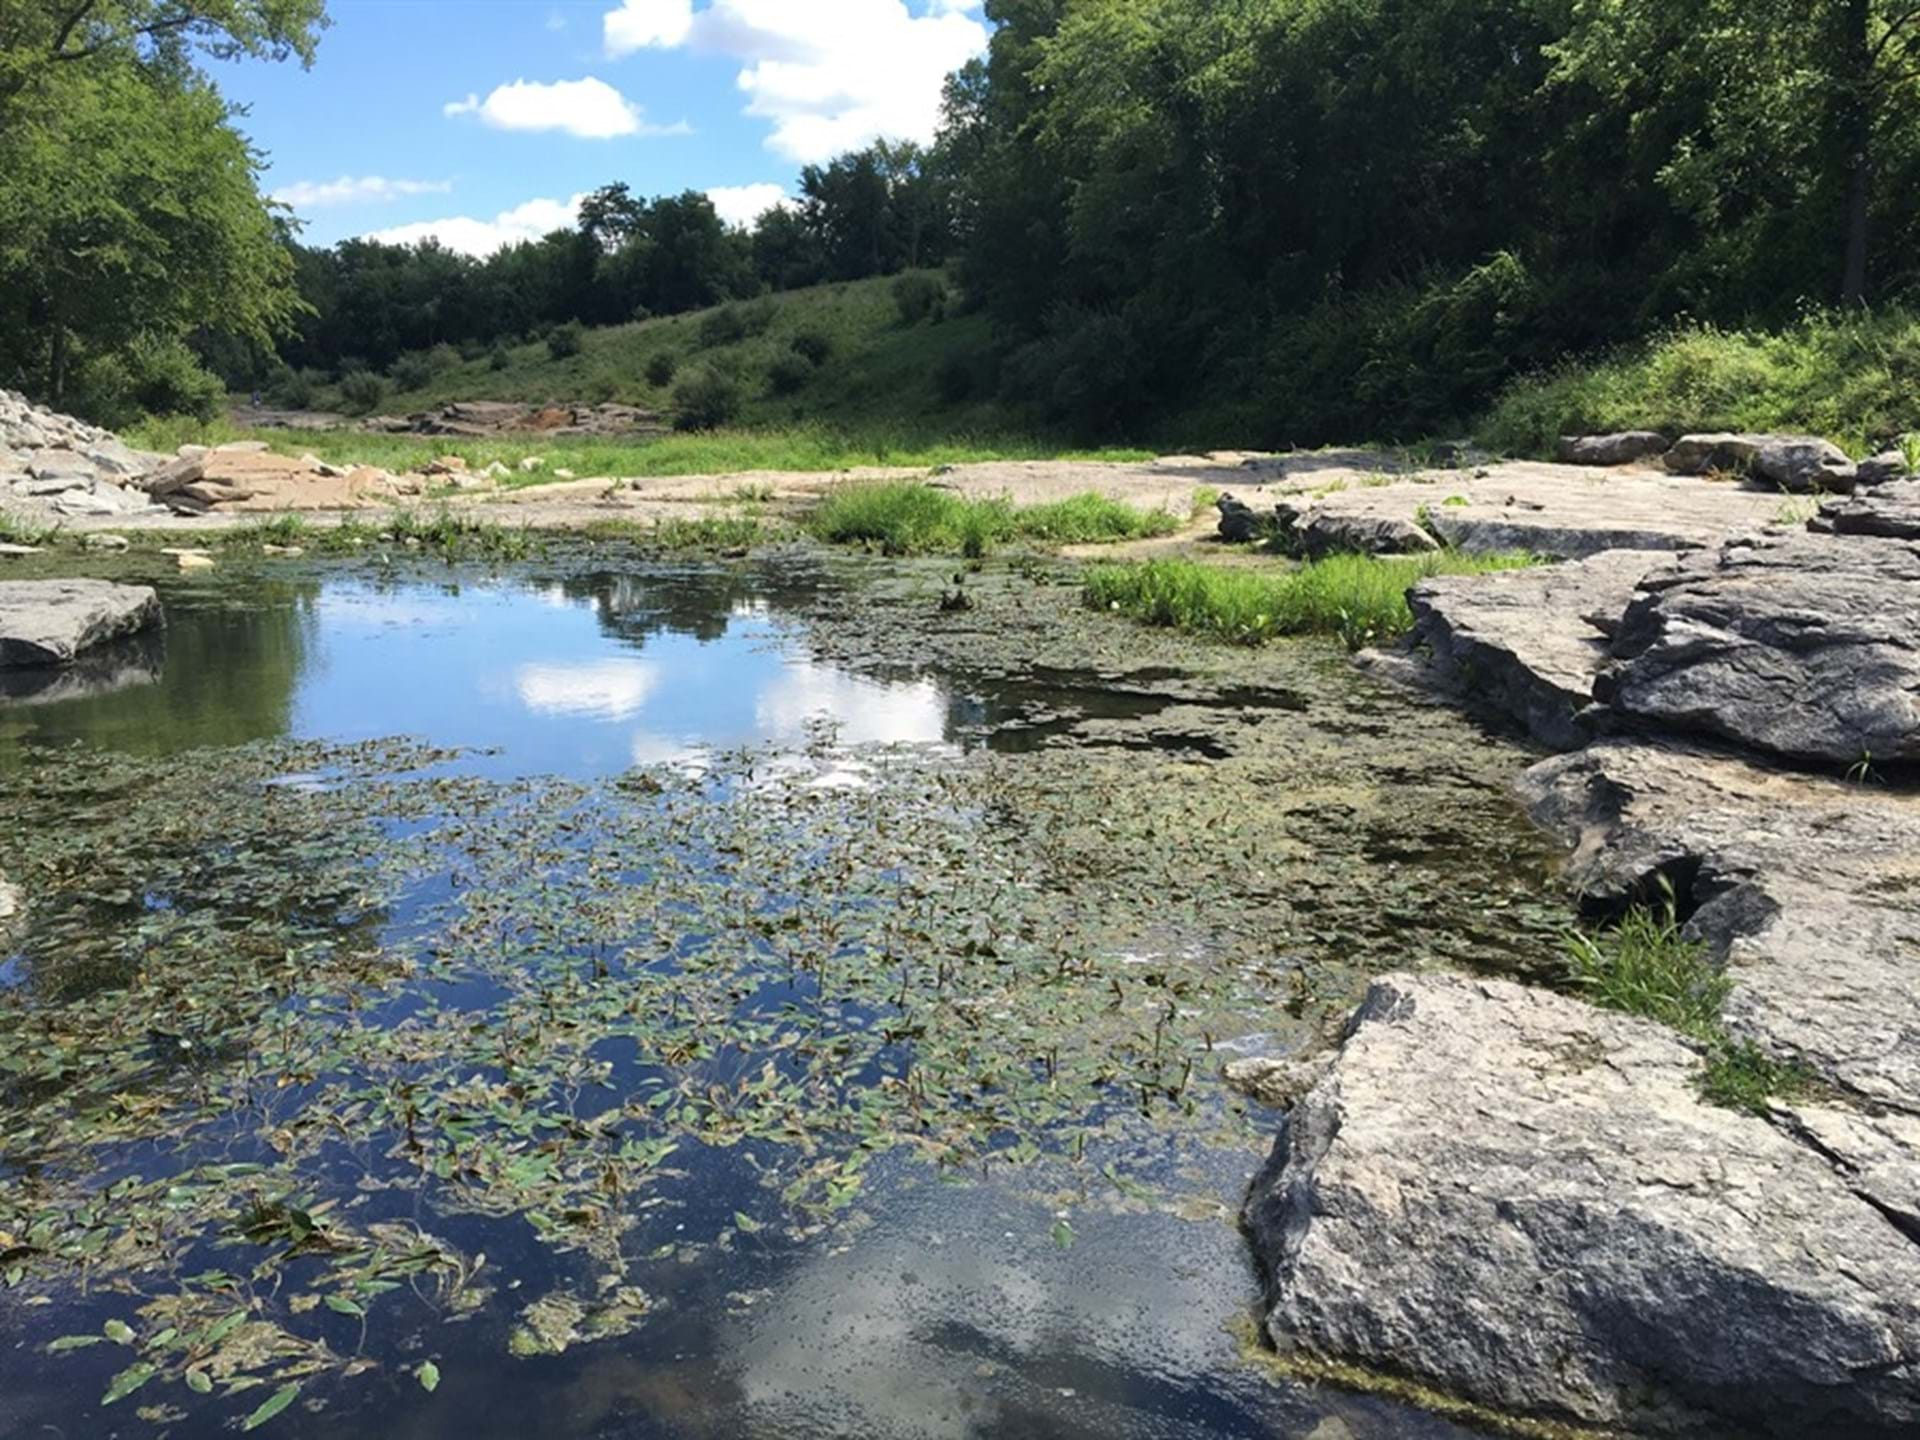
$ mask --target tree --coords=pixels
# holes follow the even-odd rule
[[[106,56],[151,55],[161,51],[181,57],[196,49],[220,60],[244,56],[312,63],[321,31],[328,25],[323,0],[0,0],[0,102],[49,70]]]

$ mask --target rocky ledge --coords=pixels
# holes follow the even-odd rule
[[[0,670],[70,665],[85,651],[138,633],[160,622],[161,611],[157,593],[149,587],[122,585],[99,580],[65,579],[57,580],[0,582]]]
[[[1360,1363],[1521,1415],[1595,1425],[1776,1436],[1912,1434],[1920,1419],[1920,1246],[1845,1183],[1825,1158],[1761,1119],[1700,1104],[1694,1086],[1701,1058],[1661,1027],[1511,984],[1449,976],[1392,976],[1375,983],[1324,1077],[1295,1106],[1246,1210],[1249,1227],[1271,1273],[1267,1327],[1282,1354]]]
[[[1920,1434],[1920,865],[1920,798],[1909,762],[1920,757],[1920,668],[1914,660],[1920,545],[1910,530],[1920,487],[1896,480],[1825,505],[1806,531],[1720,536],[1686,554],[1616,550],[1573,565],[1420,585],[1410,597],[1419,624],[1409,649],[1371,664],[1516,720],[1560,754],[1531,768],[1516,786],[1533,819],[1567,846],[1569,890],[1603,913],[1669,889],[1688,928],[1729,979],[1720,1032],[1779,1081],[1762,1114],[1715,1108],[1701,1092],[1703,1056],[1678,1034],[1553,993],[1454,977],[1395,978],[1379,983],[1334,1052],[1241,1077],[1293,1111],[1246,1215],[1271,1283],[1268,1331],[1281,1352],[1359,1364],[1531,1417],[1654,1433],[1875,1436]]]

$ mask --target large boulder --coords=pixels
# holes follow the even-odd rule
[[[1407,597],[1416,622],[1409,643],[1432,657],[1430,676],[1455,694],[1514,718],[1542,743],[1557,749],[1575,748],[1591,738],[1590,716],[1595,681],[1610,659],[1609,632],[1629,605],[1641,580],[1669,557],[1656,551],[1611,550],[1586,561],[1478,576],[1439,577],[1418,583]]]
[[[0,581],[0,668],[67,665],[90,648],[140,632],[161,620],[158,595],[149,587],[121,585],[99,580],[69,579],[32,581]]]
[[[1920,1419],[1920,1245],[1845,1181],[1823,1154],[1755,1117],[1704,1105],[1696,1091],[1701,1057],[1662,1027],[1507,983],[1448,976],[1394,976],[1375,982],[1326,1075],[1296,1105],[1249,1200],[1245,1218],[1269,1278],[1266,1330],[1282,1354],[1342,1362],[1404,1377],[1512,1414],[1598,1426],[1772,1437],[1913,1435]]]
[[[1898,450],[1881,453],[1859,463],[1856,469],[1856,484],[1860,487],[1871,487],[1911,479],[1914,473],[1904,453]]]
[[[1780,438],[1772,435],[1719,432],[1684,435],[1666,452],[1663,463],[1668,471],[1675,474],[1692,476],[1718,472],[1748,473],[1764,447]]]
[[[1245,502],[1230,494],[1222,494],[1215,504],[1220,516],[1218,532],[1222,540],[1231,543],[1253,543],[1271,532],[1272,524]],[[522,461],[521,470],[528,470],[527,462]]]
[[[1595,693],[1619,713],[1667,730],[1715,735],[1790,759],[1842,766],[1920,760],[1920,545],[1899,540],[1801,533],[1736,539],[1715,550],[1683,558],[1647,577],[1614,638],[1617,667],[1601,677]]]
[[[1334,508],[1281,502],[1275,511],[1280,529],[1300,551],[1313,559],[1335,554],[1390,555],[1430,553],[1441,549],[1439,542],[1414,519],[1391,514],[1344,513]]]
[[[1752,463],[1751,472],[1754,478],[1793,493],[1847,493],[1856,487],[1857,469],[1846,453],[1828,441],[1810,437],[1789,437],[1772,440],[1761,448]]]
[[[1586,466],[1615,467],[1663,455],[1669,447],[1666,437],[1654,431],[1631,431],[1604,435],[1562,437],[1559,444],[1559,459],[1564,463]]]
[[[1907,480],[1883,484],[1848,497],[1823,503],[1811,528],[1837,534],[1920,540],[1920,481]]]

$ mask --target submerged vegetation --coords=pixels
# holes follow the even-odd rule
[[[1751,1043],[1734,1040],[1723,1027],[1722,1012],[1734,985],[1704,942],[1686,936],[1670,891],[1659,905],[1633,905],[1614,927],[1597,933],[1576,933],[1567,938],[1568,980],[1578,993],[1600,1007],[1655,1020],[1700,1046],[1706,1058],[1700,1081],[1703,1098],[1723,1107],[1764,1114],[1771,1099],[1803,1090],[1810,1080],[1798,1066],[1772,1058]]]
[[[1092,568],[1085,578],[1085,600],[1092,608],[1116,611],[1143,622],[1255,645],[1288,635],[1333,635],[1353,650],[1396,637],[1413,624],[1405,593],[1419,580],[1439,575],[1474,574],[1521,568],[1538,562],[1519,554],[1471,555],[1453,550],[1414,557],[1331,556],[1282,572],[1173,560]]]
[[[894,556],[934,553],[980,556],[1000,545],[1023,539],[1058,545],[1109,543],[1172,533],[1180,527],[1177,518],[1162,511],[1147,511],[1091,493],[1055,503],[1021,506],[999,499],[972,500],[923,483],[848,484],[835,490],[808,518],[811,533],[830,543],[867,545]]]

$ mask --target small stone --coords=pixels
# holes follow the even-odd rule
[[[32,546],[8,542],[0,544],[0,557],[24,557],[42,553],[41,548]]]
[[[162,548],[159,553],[165,557],[178,559],[184,557],[190,557],[211,558],[211,552],[205,549],[176,547]]]
[[[178,568],[184,572],[210,570],[215,568],[216,563],[212,557],[202,554],[183,554],[176,557]]]
[[[569,469],[562,468],[554,471],[553,474],[556,479],[564,481],[572,480],[576,478],[575,472]]]
[[[261,552],[268,557],[291,558],[297,558],[303,556],[305,552],[303,547],[297,546],[286,546],[271,544],[264,544]]]
[[[262,441],[235,441],[215,446],[212,453],[224,455],[251,455],[268,453],[270,449],[269,443]]]
[[[90,533],[83,538],[83,545],[86,549],[109,552],[119,552],[129,550],[130,541],[124,536],[108,533]]]
[[[539,472],[544,468],[546,463],[542,457],[525,457],[519,463],[518,468],[522,474],[531,474]]]

